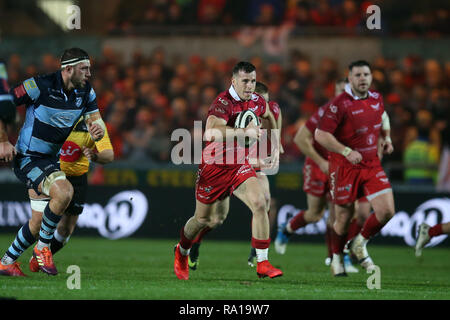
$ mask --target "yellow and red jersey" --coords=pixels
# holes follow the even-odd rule
[[[82,147],[86,147],[92,149],[96,148],[97,152],[102,152],[104,150],[112,150],[113,148],[109,138],[108,132],[105,127],[105,133],[103,138],[96,143],[92,138],[82,117],[78,122],[61,148],[60,159],[60,164],[61,170],[65,172],[69,176],[79,176],[88,172],[89,168],[89,160],[84,155],[82,151]]]

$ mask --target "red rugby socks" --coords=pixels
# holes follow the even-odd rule
[[[357,219],[352,219],[348,228],[347,242],[348,241],[352,239],[361,231],[362,227],[363,226],[359,224]]]
[[[366,220],[362,229],[361,234],[365,239],[369,239],[373,236],[375,235],[383,228],[384,224],[381,224],[378,220],[374,212]]]
[[[331,228],[330,232],[331,240],[331,249],[333,254],[339,254],[343,253],[344,248],[346,243],[347,235],[347,234],[342,235],[338,235],[335,231],[334,228]]]
[[[207,226],[202,229],[194,240],[193,243],[201,243],[203,237],[212,230],[210,227]]]
[[[304,210],[300,210],[289,222],[291,230],[294,231],[298,229],[307,225],[307,223],[304,218],[304,214],[307,212]]]
[[[430,237],[434,237],[443,234],[442,225],[443,224],[437,224],[429,229],[428,233]]]

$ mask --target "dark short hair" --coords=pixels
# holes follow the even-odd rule
[[[349,64],[349,69],[350,71],[354,68],[352,67],[360,67],[367,66],[371,71],[371,67],[370,65],[367,61],[363,60],[356,60],[358,61],[354,61]]]
[[[257,81],[256,84],[255,88],[255,92],[259,94],[264,94],[268,93],[268,88],[264,83],[260,82]]]
[[[337,79],[335,83],[336,85],[340,83],[348,83],[348,79],[345,77],[346,78],[341,78]]]
[[[249,62],[242,61],[240,62],[239,62],[234,66],[232,70],[232,74],[233,76],[238,74],[240,71],[244,71],[246,73],[250,73],[256,70],[256,67],[252,64]]]
[[[71,61],[75,61],[78,59],[82,60],[87,59],[89,59],[89,56],[87,52],[79,48],[71,48],[65,50],[61,57],[61,64],[63,64],[65,62]]]

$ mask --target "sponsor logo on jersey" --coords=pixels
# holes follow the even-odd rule
[[[228,102],[224,99],[221,97],[217,99],[219,100],[218,101],[224,105],[226,105],[224,106],[228,105]]]
[[[227,112],[222,108],[220,107],[216,107],[214,110],[217,112],[224,114]]]
[[[77,97],[75,103],[77,107],[80,107],[82,103],[82,97]]]
[[[82,150],[81,152],[81,148],[79,145],[72,141],[66,140],[63,145],[61,149],[60,155],[60,159],[65,162],[74,162],[78,160],[81,156]]]
[[[360,109],[358,110],[352,111],[353,116],[354,115],[359,114],[364,112],[364,110]]]
[[[371,135],[368,135],[366,139],[366,143],[369,145],[373,145],[375,142],[376,138],[374,134],[369,134]]]
[[[76,115],[70,112],[66,112],[62,111],[64,112],[59,112],[51,116],[50,120],[59,126],[66,127],[73,125]]]
[[[360,134],[361,133],[366,133],[368,131],[368,127],[362,127],[358,129],[357,128],[356,133]]]
[[[338,112],[337,111],[337,106],[333,105],[330,105],[330,111],[334,113]]]
[[[378,103],[374,105],[370,105],[374,110],[378,110],[380,105],[380,103]]]

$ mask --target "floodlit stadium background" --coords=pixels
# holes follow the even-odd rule
[[[110,238],[137,236],[176,237],[183,221],[194,212],[195,165],[175,165],[171,163],[171,149],[178,141],[171,141],[171,133],[178,128],[193,129],[195,120],[205,120],[208,107],[218,93],[229,88],[231,67],[239,60],[250,60],[257,68],[257,78],[268,85],[271,98],[280,104],[283,115],[282,142],[285,150],[278,175],[270,177],[271,189],[280,213],[286,215],[305,207],[301,171],[304,157],[292,141],[297,130],[315,110],[333,96],[335,80],[346,76],[347,65],[353,60],[364,59],[373,64],[373,89],[382,93],[391,122],[394,153],[382,160],[396,193],[397,219],[385,228],[385,236],[412,246],[415,226],[425,219],[430,222],[450,221],[450,203],[444,199],[450,194],[449,120],[450,116],[450,45],[449,10],[447,1],[439,1],[277,0],[164,0],[56,1],[0,0],[0,60],[6,62],[10,86],[37,74],[56,71],[59,67],[59,57],[64,48],[78,46],[89,52],[92,59],[92,83],[114,147],[116,162],[105,167],[93,166],[90,177],[92,191],[80,227]],[[7,232],[14,232],[29,216],[25,191],[6,164],[2,164],[0,172],[1,194],[0,226]],[[248,228],[240,225],[248,222],[250,214],[234,214],[229,217],[227,237],[245,239]],[[18,108],[17,126],[9,132],[14,143],[24,118],[24,108]],[[301,232],[311,235],[323,233],[319,224]],[[380,14],[380,29],[372,29],[376,12]],[[232,211],[248,211],[245,207],[233,203]],[[368,10],[372,4],[378,6],[379,11]]]

